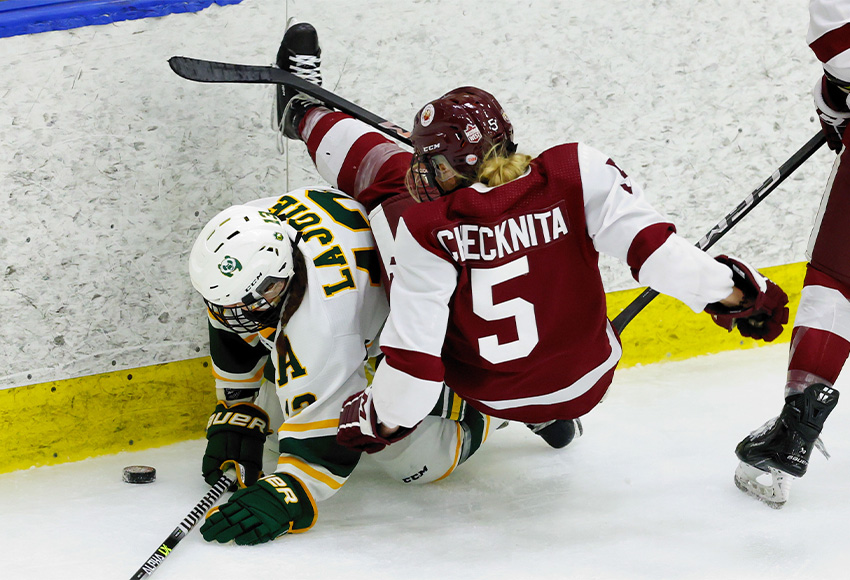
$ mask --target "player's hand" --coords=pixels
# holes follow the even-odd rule
[[[813,90],[813,94],[816,110],[823,130],[826,136],[829,148],[837,153],[841,150],[843,137],[850,118],[850,109],[847,102],[847,95],[839,89],[824,75],[816,84]]]
[[[239,487],[249,486],[255,482],[262,473],[262,458],[266,437],[270,432],[268,415],[263,409],[250,403],[237,403],[229,405],[224,401],[219,401],[208,422],[206,433],[208,442],[202,462],[202,473],[206,482],[211,486],[221,477],[224,462],[233,461],[244,469],[237,469]]]
[[[709,304],[704,310],[709,313],[716,324],[730,331],[735,327],[744,336],[769,342],[777,338],[783,330],[783,325],[788,322],[789,312],[787,307],[788,297],[781,288],[744,262],[724,255],[716,256],[717,261],[726,265],[732,270],[734,286],[743,292],[744,298],[738,307],[730,307],[717,303]]]
[[[343,405],[340,416],[337,440],[343,446],[359,451],[374,453],[380,451],[390,444],[408,435],[414,428],[398,428],[391,436],[382,436],[380,428],[372,399],[372,390],[370,386],[366,389],[348,398]]]
[[[200,531],[206,541],[226,543],[232,540],[239,545],[251,545],[267,542],[290,532],[306,531],[314,524],[316,511],[312,498],[297,479],[287,474],[275,473],[260,479],[251,486],[236,491],[224,505],[210,510]]]

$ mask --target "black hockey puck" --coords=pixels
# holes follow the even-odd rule
[[[123,481],[129,483],[135,484],[148,483],[155,481],[156,477],[156,472],[155,468],[147,466],[135,465],[137,466],[128,466],[123,469]]]

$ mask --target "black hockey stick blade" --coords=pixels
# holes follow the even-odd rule
[[[826,141],[826,137],[823,132],[819,132],[785,162],[766,180],[755,190],[746,197],[737,207],[714,226],[708,232],[696,245],[700,250],[707,250],[753,209],[801,165],[813,155]],[[642,311],[659,293],[651,288],[646,288],[640,295],[623,309],[614,319],[611,323],[620,334],[634,317]]]
[[[235,471],[231,468],[227,470],[183,520],[135,573],[130,580],[140,580],[150,576],[175,547],[193,528],[204,515],[236,481]]]
[[[410,133],[401,127],[311,82],[306,81],[287,71],[271,66],[247,65],[218,62],[173,55],[168,61],[172,70],[180,77],[197,82],[216,83],[282,84],[317,99],[330,107],[350,115],[406,145],[411,145]]]

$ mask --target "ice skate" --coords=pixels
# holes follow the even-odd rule
[[[321,50],[316,30],[310,23],[297,22],[294,18],[290,18],[276,57],[276,66],[291,73],[300,78],[321,86],[322,85],[321,64]],[[275,85],[272,115],[272,128],[278,132],[278,150],[283,151],[283,137],[299,141],[300,137],[297,129],[301,119],[309,106],[320,104],[317,100],[282,85]]]
[[[741,461],[736,469],[734,480],[738,489],[771,507],[778,510],[784,506],[789,496],[791,483],[796,478],[786,473],[771,467],[764,471]]]
[[[742,461],[735,472],[735,482],[738,488],[774,508],[781,508],[788,499],[791,480],[804,476],[807,470],[812,449],[817,448],[828,458],[828,454],[819,438],[824,422],[837,403],[839,392],[833,388],[820,383],[808,386],[803,393],[788,398],[779,416],[767,422],[740,442],[736,448],[736,455]]]
[[[552,447],[558,449],[565,447],[583,434],[583,427],[580,419],[573,419],[571,420],[557,420],[536,424],[525,424],[531,431],[542,438],[548,444]]]

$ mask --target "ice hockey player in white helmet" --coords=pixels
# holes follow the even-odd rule
[[[341,489],[362,456],[335,441],[340,410],[345,399],[367,386],[368,363],[377,353],[377,338],[389,310],[374,241],[363,206],[338,190],[316,186],[227,208],[209,221],[196,239],[189,258],[191,280],[207,305],[211,360],[219,399],[207,424],[207,446],[201,464],[203,477],[211,484],[230,466],[236,467],[240,487],[225,504],[212,510],[200,532],[209,541],[250,544],[268,541],[288,532],[306,531],[315,523],[318,504]],[[495,424],[448,391],[414,436],[388,453],[375,453],[375,461],[387,474],[405,484],[427,483],[445,477],[477,450]],[[278,456],[274,469],[264,469],[264,447]]]

